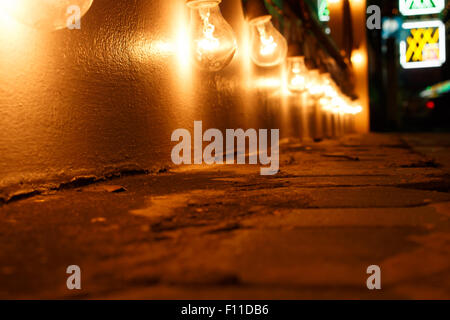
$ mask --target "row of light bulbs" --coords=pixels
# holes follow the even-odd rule
[[[231,27],[223,17],[220,10],[219,5],[222,0],[193,0],[187,2],[187,6],[191,9],[191,23],[190,27],[191,43],[191,47],[195,61],[199,67],[204,70],[213,72],[218,71],[226,67],[231,61],[237,49],[237,44],[236,37]],[[268,67],[279,65],[284,61],[287,55],[287,41],[273,25],[271,21],[272,17],[269,14],[252,19],[249,23],[250,27],[251,51],[251,58],[253,62],[259,66]]]
[[[289,57],[287,60],[287,86],[290,91],[296,93],[308,93],[311,97],[317,101],[324,111],[339,114],[350,114],[355,115],[363,111],[363,109],[357,101],[353,101],[341,91],[334,81],[329,73],[320,73],[318,69],[308,70],[305,64],[305,57]]]
[[[308,92],[314,98],[321,103],[326,111],[354,114],[360,112],[362,108],[354,104],[342,93],[329,74],[320,74],[316,69],[308,70],[304,61],[304,57],[297,56],[287,58],[288,45],[286,40],[271,22],[271,15],[264,15],[249,20],[251,44],[250,57],[255,64],[262,67],[273,67],[287,61],[287,86],[290,91],[296,93]],[[194,0],[186,2],[191,11],[191,47],[196,64],[202,69],[213,72],[221,70],[227,66],[234,57],[237,47],[237,42],[233,30],[222,15],[219,6],[222,0]],[[64,28],[66,24],[66,12],[69,3],[80,7],[82,16],[88,11],[94,0],[0,0],[0,7],[18,20],[39,29],[52,30]]]
[[[288,46],[286,39],[271,23],[272,15],[265,15],[249,20],[250,32],[250,58],[257,65],[261,67],[271,67],[279,65],[285,61],[287,62],[287,86],[290,91],[296,93],[307,92],[321,104],[324,110],[335,113],[356,114],[362,112],[362,107],[348,98],[342,93],[329,74],[320,74],[317,69],[310,70],[306,67],[304,57],[296,56],[287,58]],[[234,57],[237,47],[236,37],[231,26],[227,22],[222,15],[219,6],[222,0],[194,0],[186,2],[191,11],[191,23],[190,27],[191,43],[191,48],[195,62],[200,69],[212,72],[221,70],[227,66]]]

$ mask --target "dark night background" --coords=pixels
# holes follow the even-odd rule
[[[403,69],[399,62],[399,40],[393,37],[383,39],[381,30],[368,30],[369,56],[369,63],[371,126],[372,131],[449,131],[448,121],[450,114],[450,108],[449,93],[433,99],[421,99],[419,93],[427,87],[449,79],[449,58],[447,49],[447,61],[442,67],[423,69]],[[402,17],[398,9],[398,1],[369,0],[367,5],[379,5],[382,10],[382,18],[393,17],[399,17],[406,21],[439,19],[446,24],[446,40],[448,48],[449,31],[448,31],[449,5],[447,1],[445,10],[439,14],[420,16]],[[432,107],[431,100],[434,104],[434,108],[427,108],[427,104]]]

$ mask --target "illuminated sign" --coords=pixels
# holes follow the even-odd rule
[[[402,67],[406,69],[417,68],[439,67],[445,63],[446,55],[445,25],[440,20],[435,20],[431,21],[407,22],[402,24],[406,37],[400,43],[400,60]]]
[[[445,5],[445,0],[399,0],[399,8],[401,13],[406,16],[417,15],[431,14],[440,13],[444,9]]]
[[[318,0],[318,16],[320,21],[329,21],[330,19],[330,14],[328,6],[328,0]]]

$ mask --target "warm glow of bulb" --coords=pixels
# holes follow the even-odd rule
[[[186,69],[190,66],[191,61],[190,48],[190,44],[188,34],[184,28],[179,30],[179,32],[176,37],[175,42],[176,52],[178,63],[181,68]]]
[[[191,53],[191,45],[189,35],[188,24],[189,18],[185,9],[184,4],[180,4],[175,7],[176,11],[174,13],[174,21],[177,22],[173,25],[172,38],[172,47],[176,56],[178,66],[178,70],[183,79],[188,79],[191,75],[192,68]]]
[[[349,97],[348,97],[341,92],[334,90],[336,95],[332,97],[326,96],[319,99],[319,103],[324,111],[329,112],[336,114],[349,115],[356,115],[362,112],[363,110],[362,106],[356,102],[352,102]]]
[[[323,85],[321,76],[318,70],[316,69],[314,70],[310,70],[308,76],[308,90],[311,95],[315,98],[320,98],[324,93],[325,89]]]
[[[189,35],[188,29],[186,27],[188,24],[188,18],[186,14],[186,9],[184,3],[182,3],[175,6],[172,11],[173,16],[170,19],[175,22],[171,26],[171,31],[168,36],[160,39],[152,39],[153,34],[146,35],[145,37],[141,37],[136,40],[136,44],[132,49],[133,54],[139,59],[143,59],[146,63],[150,59],[157,59],[161,58],[165,59],[169,58],[176,62],[176,70],[179,75],[186,79],[190,78],[191,64],[191,55]]]
[[[327,111],[331,111],[332,107],[331,109],[330,99],[326,98],[325,99],[324,97],[319,99],[319,103],[322,108],[322,110]]]
[[[187,3],[191,10],[191,19],[190,36],[192,57],[200,69],[213,72],[221,70],[230,63],[237,49],[236,38],[231,27],[222,16],[219,6],[221,0],[194,0]]]
[[[262,67],[270,67],[278,65],[284,62],[287,54],[287,41],[283,36],[273,25],[271,21],[272,17],[269,15],[264,16],[253,19],[249,22],[250,32],[250,47],[251,45],[250,57],[255,64]]]
[[[318,95],[320,95],[323,91],[322,87],[319,85],[312,85],[310,88],[310,92],[313,96]]]
[[[0,7],[6,12],[10,12],[19,11],[20,9],[19,3],[14,0],[0,0]]]
[[[279,78],[262,77],[257,79],[254,82],[254,86],[259,89],[271,89],[280,88],[281,86],[281,82]]]
[[[365,60],[364,55],[358,50],[356,50],[352,52],[351,59],[352,64],[357,65],[361,65],[363,64]]]
[[[363,111],[363,107],[359,105],[355,106],[353,108],[352,114],[356,115],[357,114],[361,113]]]
[[[287,60],[287,86],[290,91],[295,92],[301,92],[305,91],[307,82],[306,73],[307,75],[307,70],[306,66],[304,62],[304,57],[298,56],[293,57],[289,57]]]
[[[332,98],[336,96],[336,93],[332,85],[325,85],[323,88],[324,93],[326,97]]]
[[[297,74],[297,75],[293,76],[295,77],[291,80],[291,85],[295,87],[297,87],[304,86],[305,82],[305,77]]]
[[[360,5],[364,4],[363,0],[350,0],[351,7],[352,9],[356,9],[356,6],[360,6]]]
[[[267,35],[264,28],[259,27],[258,29],[260,33],[261,46],[260,50],[260,54],[265,56],[273,54],[275,50],[278,45],[275,42],[273,36],[267,36]]]
[[[68,24],[68,20],[71,15],[68,9],[72,6],[79,6],[81,15],[82,16],[88,11],[94,0],[0,0],[0,8],[13,17],[19,22],[40,30],[44,30],[48,31],[66,28]]]
[[[23,29],[26,28],[15,19],[6,13],[7,12],[2,5],[2,0],[0,0],[0,34],[5,37],[12,38],[13,36],[17,36],[16,33],[23,33]]]
[[[218,39],[214,36],[215,26],[211,24],[209,20],[210,16],[210,12],[200,12],[203,22],[203,38],[197,41],[198,54],[200,55],[207,54],[212,51],[218,50],[220,44]]]

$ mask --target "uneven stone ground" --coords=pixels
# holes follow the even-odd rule
[[[281,171],[277,176],[265,177],[259,176],[259,166],[245,166],[183,167],[161,174],[128,176],[88,186],[51,192],[0,206],[0,298],[215,299],[289,299],[317,298],[336,299],[409,299],[450,298],[450,135],[391,135],[371,134],[312,144],[307,146],[290,142],[281,149]],[[82,268],[82,291],[66,290],[66,267],[74,263]],[[382,290],[370,291],[366,288],[367,266],[380,265],[382,273]]]

